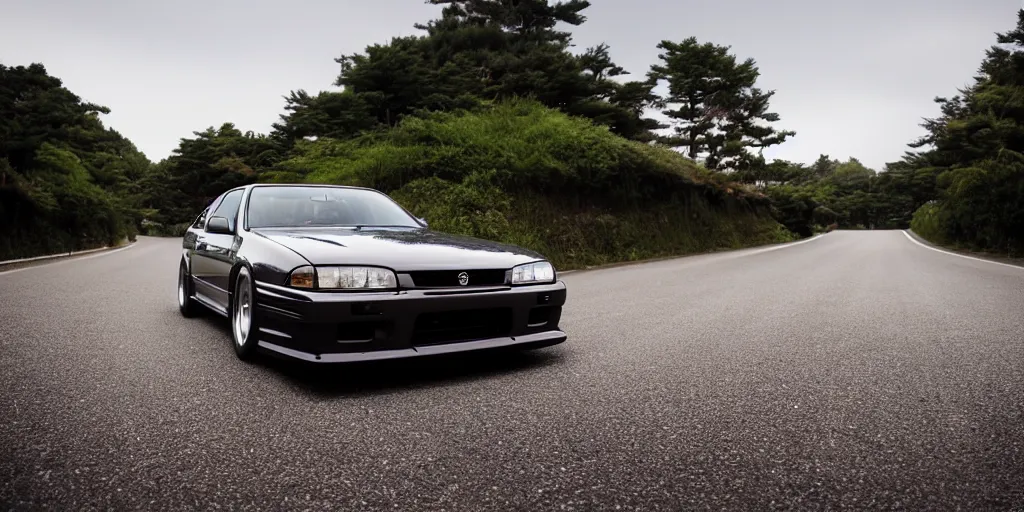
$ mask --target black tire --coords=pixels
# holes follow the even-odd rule
[[[243,360],[251,360],[256,352],[259,324],[258,314],[255,307],[255,299],[256,295],[255,286],[248,268],[243,265],[239,270],[233,284],[233,291],[230,315],[232,344],[238,357]]]
[[[188,268],[183,258],[179,265],[178,288],[178,298],[179,310],[182,315],[187,318],[191,318],[199,315],[201,306],[193,297],[194,291],[194,285]]]

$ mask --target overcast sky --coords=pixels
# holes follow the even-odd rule
[[[267,132],[283,111],[284,97],[291,90],[329,90],[339,70],[333,58],[397,36],[417,33],[412,24],[435,18],[441,10],[420,0],[299,0],[273,2],[266,0],[5,0],[0,12],[0,63],[10,66],[40,62],[83,99],[112,108],[104,122],[132,140],[154,162],[168,156],[181,138],[230,120],[244,131]],[[810,162],[823,153],[842,159],[852,156],[877,169],[903,155],[907,143],[921,134],[920,119],[938,113],[932,97],[951,95],[969,82],[996,35],[1013,27],[1023,0],[592,0],[587,22],[573,31],[578,49],[607,42],[614,60],[639,78],[657,59],[657,43],[664,39],[678,41],[690,36],[731,47],[738,58],[754,57],[761,71],[760,87],[777,91],[771,107],[783,117],[777,126],[798,131],[797,137],[766,153],[768,157]]]

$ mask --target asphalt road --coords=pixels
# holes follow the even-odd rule
[[[175,293],[179,240],[142,239],[129,250],[0,274],[0,504],[5,509],[174,509],[496,510],[865,509],[1024,509],[1024,270],[947,255],[914,244],[901,232],[837,232],[797,245],[717,254],[565,275],[570,297],[562,322],[571,339],[558,347],[520,355],[461,357],[314,370],[269,359],[249,365],[234,358],[226,323],[215,318],[185,319],[177,313]]]

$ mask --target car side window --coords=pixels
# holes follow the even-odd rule
[[[204,227],[208,211],[208,209],[204,209],[203,211],[197,218],[191,227],[198,229],[202,229]]]
[[[223,217],[227,219],[230,226],[235,226],[237,216],[243,192],[243,190],[236,190],[227,194],[223,199],[211,217]]]

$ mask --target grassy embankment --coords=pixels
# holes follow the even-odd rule
[[[540,251],[562,269],[744,247],[792,240],[794,236],[771,217],[768,198],[725,181],[671,151],[626,140],[584,120],[573,118],[529,101],[505,103],[479,113],[433,114],[404,120],[397,128],[347,141],[325,140],[299,143],[291,159],[261,181],[301,181],[366,186],[385,191],[416,214],[428,219],[433,229],[512,243]]]

